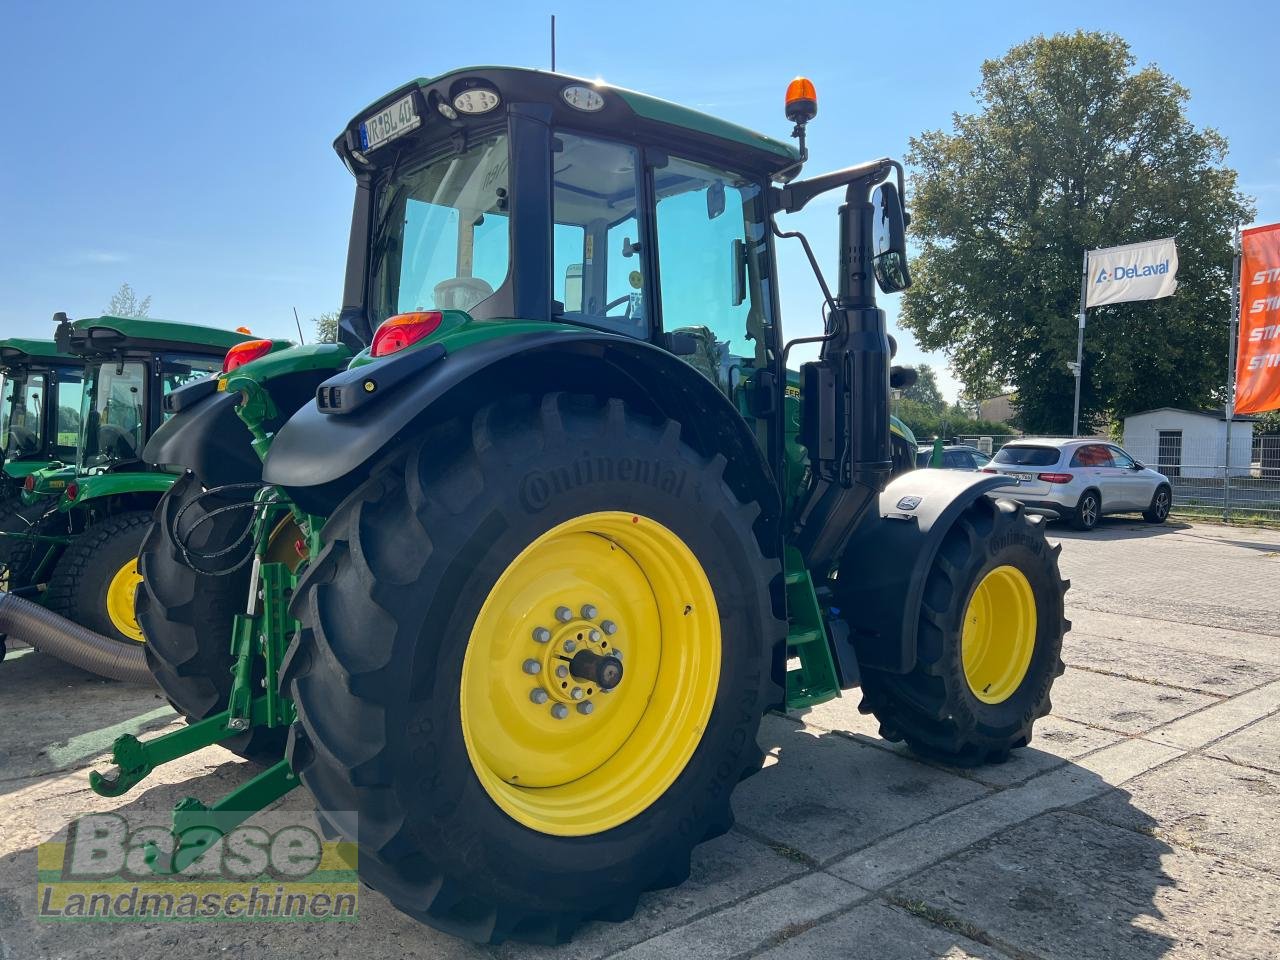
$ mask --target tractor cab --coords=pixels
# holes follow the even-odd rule
[[[3,468],[0,499],[7,499],[20,487],[29,475],[56,462],[74,461],[83,387],[83,360],[59,351],[52,341],[12,338],[0,342],[0,464]]]

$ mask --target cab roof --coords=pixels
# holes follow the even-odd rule
[[[0,341],[0,367],[9,367],[27,363],[80,363],[80,358],[59,351],[56,344],[50,340],[23,338],[9,338]]]
[[[107,353],[127,349],[156,350],[164,349],[215,355],[223,354],[234,345],[254,338],[250,335],[214,327],[148,318],[125,318],[106,315],[99,317],[78,319],[71,324],[69,350],[78,354]]]
[[[662,99],[595,80],[528,68],[496,66],[477,66],[453,70],[438,76],[413,80],[372,103],[354,117],[334,144],[341,154],[354,154],[356,159],[377,167],[379,147],[370,150],[367,159],[360,151],[359,129],[361,122],[415,91],[421,94],[416,103],[424,128],[458,129],[489,117],[448,119],[437,110],[438,103],[449,105],[459,92],[476,87],[496,89],[504,102],[541,102],[550,107],[554,118],[575,128],[650,143],[693,142],[752,170],[773,171],[797,163],[800,153],[795,146],[722,119]],[[604,98],[604,106],[596,112],[587,112],[570,107],[560,94],[571,85],[589,86]],[[388,163],[396,151],[389,151]]]

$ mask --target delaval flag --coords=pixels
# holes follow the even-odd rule
[[[1172,295],[1177,288],[1176,277],[1178,258],[1174,237],[1090,251],[1087,256],[1086,308],[1130,301],[1158,299]]]
[[[1240,308],[1239,335],[1236,372],[1236,412],[1241,413],[1260,413],[1280,408],[1280,223],[1243,231],[1241,235]]]

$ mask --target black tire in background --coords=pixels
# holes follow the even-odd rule
[[[232,545],[250,519],[248,510],[231,510],[202,523],[201,519],[214,509],[239,501],[223,498],[199,498],[204,491],[195,476],[187,472],[161,499],[139,549],[139,568],[144,578],[137,597],[136,614],[147,640],[145,651],[152,676],[173,707],[189,721],[201,720],[226,708],[232,684],[231,636],[234,616],[247,608],[250,572],[248,563],[228,575],[216,576],[198,573],[188,565],[173,535],[173,525],[180,511],[188,507],[182,517],[182,532],[193,531],[188,547],[207,555]],[[286,728],[256,728],[249,732],[219,743],[239,755],[269,762],[283,756]],[[250,548],[246,545],[211,563],[232,565]]]
[[[33,578],[46,550],[38,547],[37,542],[16,536],[0,535],[0,590],[15,590],[34,585]],[[24,505],[18,497],[0,502],[0,534],[19,534],[35,532],[40,526],[51,505],[49,499],[42,499],[33,504]]]
[[[138,640],[122,632],[108,613],[108,596],[113,579],[126,564],[135,562],[151,517],[146,511],[130,511],[109,517],[83,531],[65,548],[50,577],[47,590],[46,605],[55,612],[91,630],[124,644],[136,644]]]
[[[361,878],[408,914],[448,933],[478,941],[564,941],[583,920],[629,918],[641,893],[685,880],[693,846],[730,829],[730,794],[744,772],[760,765],[756,734],[763,711],[783,698],[774,665],[787,631],[771,600],[781,592],[781,562],[768,556],[752,529],[762,507],[738,499],[724,480],[725,458],[701,456],[683,442],[676,422],[654,423],[627,410],[621,401],[553,395],[499,401],[464,421],[439,426],[387,458],[337,509],[324,528],[325,545],[299,586],[292,610],[304,625],[286,660],[285,679],[300,716],[289,749],[294,768],[315,798],[322,825],[358,841]],[[560,836],[525,827],[502,810],[482,785],[469,757],[461,730],[459,679],[473,624],[498,577],[528,544],[570,519],[601,511],[625,511],[649,517],[676,533],[699,560],[712,587],[720,617],[721,668],[711,712],[692,756],[666,791],[631,819],[592,835]],[[579,464],[625,461],[684,477],[675,490],[618,473],[572,480]]]
[[[1172,495],[1169,487],[1161,485],[1156,491],[1147,509],[1143,511],[1143,516],[1146,521],[1153,524],[1159,524],[1164,523],[1170,513],[1172,502]]]
[[[1071,625],[1065,620],[1063,600],[1068,583],[1060,577],[1057,559],[1060,548],[1046,541],[1043,520],[1028,515],[1021,504],[982,496],[963,513],[947,533],[927,578],[918,629],[917,664],[905,675],[867,669],[862,676],[863,700],[859,710],[876,715],[882,736],[891,741],[905,741],[917,754],[961,767],[1003,761],[1011,751],[1030,742],[1034,721],[1050,712],[1050,687],[1064,669],[1061,654],[1062,638]],[[1027,670],[1015,692],[1002,703],[986,703],[974,696],[964,671],[961,637],[971,595],[987,572],[1004,565],[1015,566],[1029,581],[1037,613],[1035,643]]]
[[[1082,494],[1071,516],[1071,522],[1073,527],[1078,530],[1087,531],[1092,530],[1097,524],[1102,514],[1102,507],[1100,495],[1095,489],[1089,489]]]

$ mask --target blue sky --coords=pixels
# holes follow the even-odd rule
[[[294,336],[293,307],[306,319],[339,304],[353,184],[329,145],[352,114],[407,79],[475,62],[549,66],[548,17],[557,13],[560,71],[607,80],[694,106],[780,137],[790,132],[780,107],[785,84],[798,73],[817,84],[821,112],[810,129],[810,174],[883,154],[902,156],[912,134],[948,125],[952,112],[970,110],[981,63],[1032,35],[1085,28],[1115,31],[1129,40],[1140,63],[1155,62],[1191,90],[1191,119],[1225,133],[1245,191],[1257,197],[1260,223],[1280,219],[1280,142],[1272,120],[1274,5],[1265,3],[925,3],[578,3],[562,7],[506,2],[353,4],[276,2],[202,4],[134,2],[41,4],[12,0],[3,7],[4,55],[0,59],[0,113],[6,120],[0,162],[0,335],[48,335],[56,309],[77,316],[98,314],[123,280],[153,298],[153,316],[251,329],[264,335]],[[819,296],[800,249],[782,247],[783,326],[790,337],[817,330]],[[835,272],[835,200],[790,219],[808,233],[828,274]],[[907,334],[899,334],[902,358],[943,362],[918,351]]]

